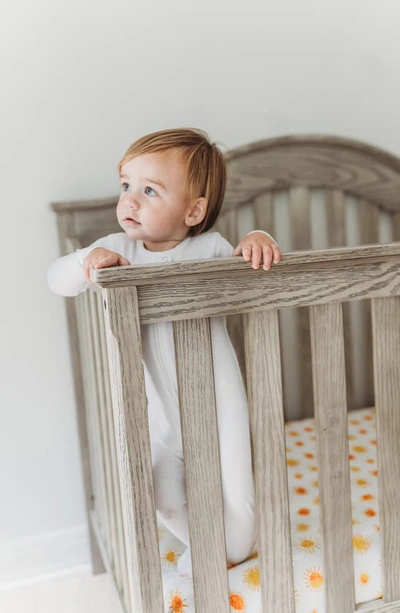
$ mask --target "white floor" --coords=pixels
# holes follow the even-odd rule
[[[88,570],[66,576],[55,578],[42,582],[37,582],[33,584],[0,591],[0,613],[122,613],[112,582],[107,574],[93,576]]]

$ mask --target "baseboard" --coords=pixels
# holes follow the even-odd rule
[[[56,532],[49,533],[17,540],[0,543],[0,589],[8,589],[52,578],[90,569],[90,557],[88,533],[87,526],[82,525]]]

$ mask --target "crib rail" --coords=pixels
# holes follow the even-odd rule
[[[232,313],[245,313],[245,335],[251,428],[254,459],[257,508],[258,547],[264,613],[294,613],[288,498],[287,490],[277,309],[299,306],[309,307],[310,314],[322,524],[326,574],[327,613],[353,613],[355,609],[348,456],[344,354],[341,303],[368,298],[372,302],[374,368],[378,433],[379,502],[383,542],[384,600],[389,604],[368,609],[390,611],[395,600],[400,600],[400,531],[397,518],[400,505],[400,437],[400,276],[400,244],[287,255],[269,273],[255,271],[238,258],[157,266],[131,267],[92,271],[92,279],[102,287],[116,431],[118,442],[130,596],[136,613],[163,612],[161,583],[144,384],[141,357],[140,324],[161,321],[174,321],[182,418],[182,426],[190,515],[196,610],[230,612],[225,563],[221,496],[213,386],[210,368],[210,343],[207,317]]]

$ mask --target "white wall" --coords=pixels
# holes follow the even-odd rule
[[[2,270],[0,341],[1,472],[0,543],[84,526],[85,516],[63,302],[46,288],[46,267],[58,254],[55,220],[48,207],[49,201],[107,196],[117,192],[116,164],[127,146],[142,133],[174,126],[199,126],[228,147],[267,137],[292,133],[324,133],[357,138],[400,154],[399,108],[400,92],[400,40],[398,36],[400,5],[396,0],[333,0],[329,1],[295,0],[234,2],[226,0],[206,0],[196,3],[179,0],[21,0],[17,3],[4,0],[0,28],[0,134]]]

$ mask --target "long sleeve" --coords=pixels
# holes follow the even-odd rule
[[[89,287],[89,283],[85,279],[83,271],[82,263],[86,255],[81,252],[89,252],[92,248],[88,248],[59,258],[51,264],[48,270],[47,279],[50,290],[55,293],[65,296],[75,296],[79,294]]]
[[[50,290],[58,294],[65,296],[76,296],[91,287],[84,277],[83,268],[83,262],[88,253],[97,247],[103,247],[110,250],[120,252],[121,250],[121,233],[117,234],[112,234],[97,240],[89,246],[59,258],[51,264],[48,270],[47,279]]]

